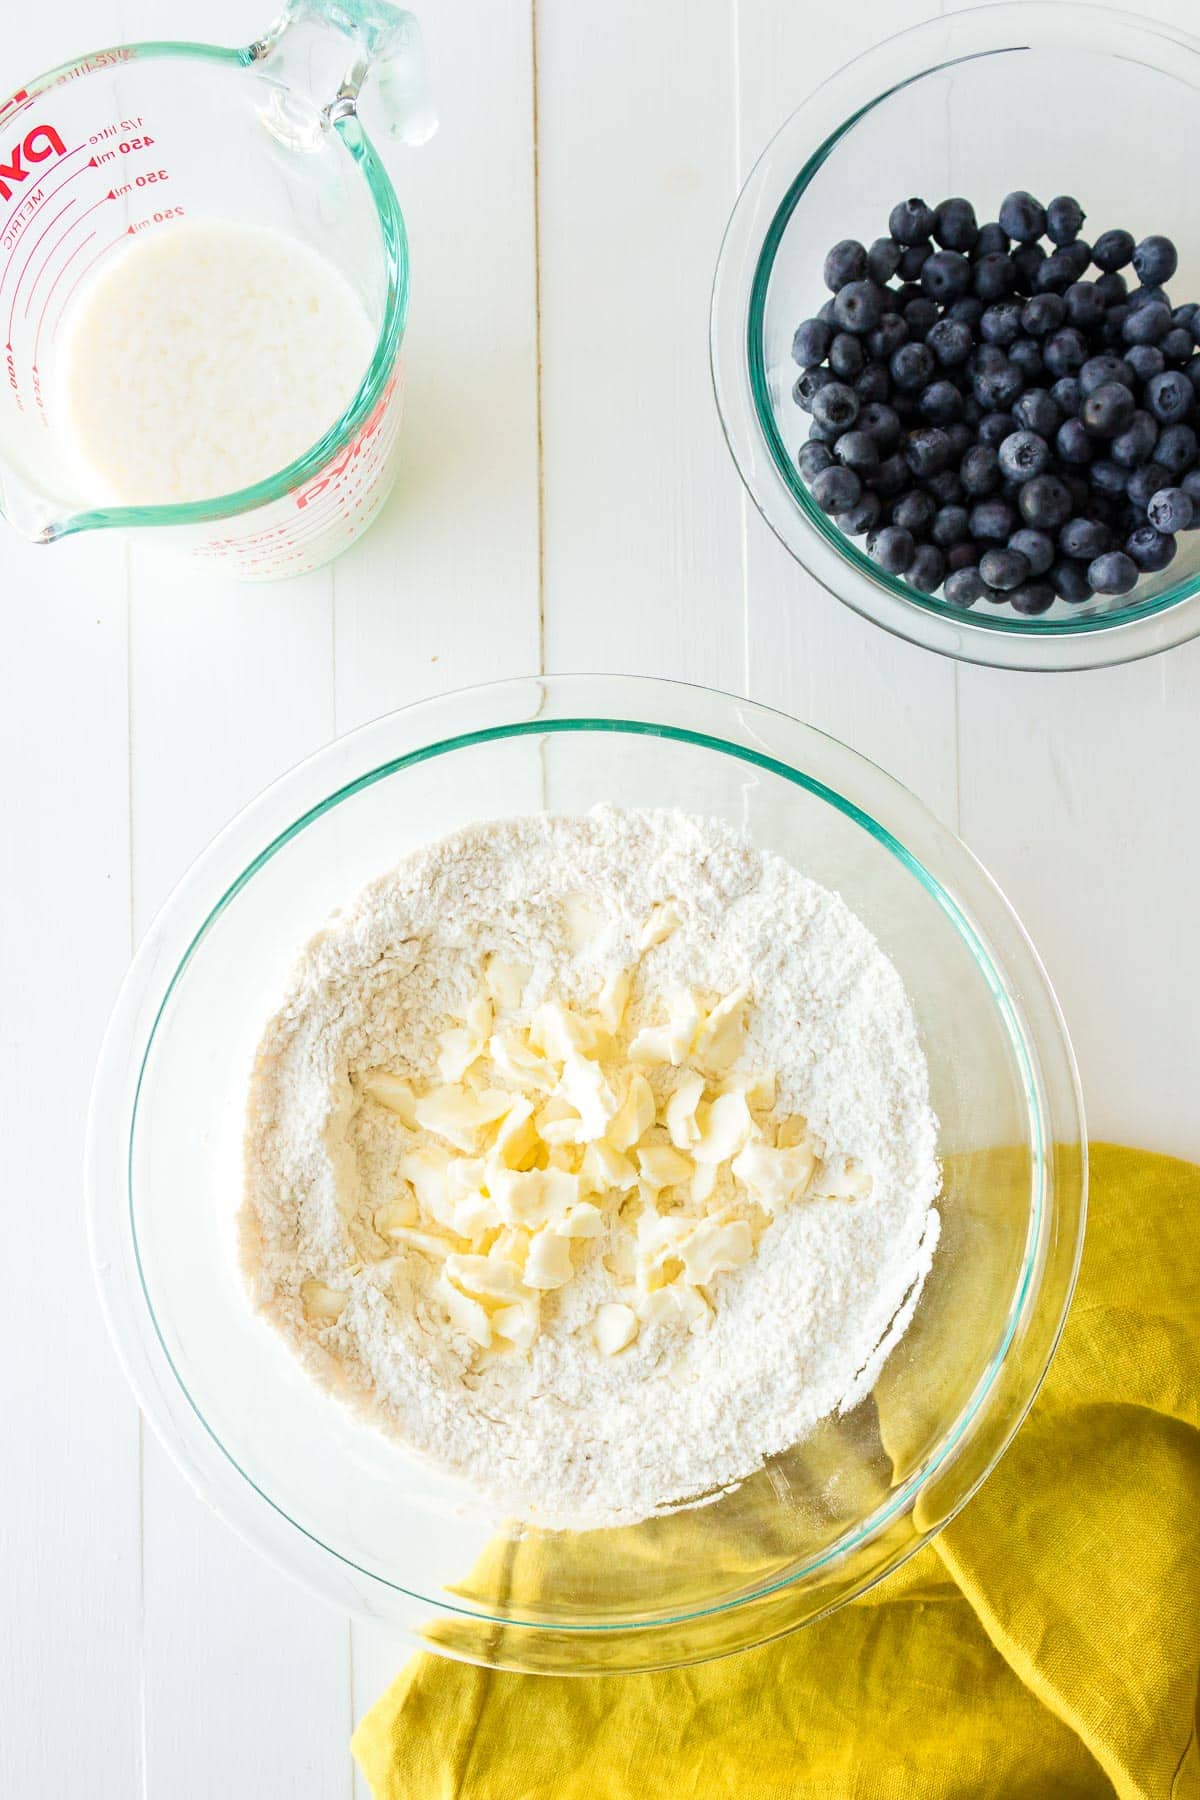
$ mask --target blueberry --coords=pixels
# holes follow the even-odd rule
[[[965,609],[973,605],[986,594],[986,584],[975,567],[967,566],[950,571],[946,577],[944,585],[944,597],[949,604]]]
[[[1093,463],[1089,470],[1089,480],[1092,488],[1098,494],[1114,498],[1121,496],[1126,492],[1129,478],[1129,470],[1113,461],[1100,460]]]
[[[902,428],[900,420],[893,408],[881,402],[871,402],[862,406],[857,423],[859,431],[867,435],[880,451],[891,451],[899,442]]]
[[[946,433],[951,453],[951,466],[957,468],[966,452],[973,446],[976,440],[976,435],[973,427],[960,418],[945,426]]]
[[[1137,527],[1128,537],[1125,543],[1125,552],[1144,573],[1159,572],[1168,566],[1176,554],[1177,545],[1174,537],[1160,532],[1149,523]]]
[[[965,492],[957,472],[949,467],[924,480],[923,485],[925,490],[934,500],[939,509],[959,504],[965,499]]]
[[[1070,375],[1057,379],[1050,388],[1051,397],[1058,408],[1067,417],[1075,417],[1081,409],[1083,397],[1082,384],[1078,376]]]
[[[947,467],[950,459],[950,447],[944,430],[936,426],[919,429],[910,434],[903,452],[911,470],[918,479],[934,476]]]
[[[1111,534],[1104,524],[1087,518],[1077,517],[1068,520],[1060,530],[1058,540],[1062,551],[1072,557],[1090,562],[1110,548]]]
[[[932,595],[942,584],[945,573],[945,560],[942,552],[932,544],[919,544],[906,576],[908,582],[922,592]]]
[[[1128,425],[1136,409],[1133,392],[1121,382],[1109,381],[1102,383],[1085,396],[1081,417],[1087,430],[1097,436],[1114,438]]]
[[[993,304],[986,309],[980,321],[979,332],[984,341],[1006,349],[1014,344],[1021,332],[1021,307],[1019,302],[1010,300]]]
[[[1072,513],[1072,501],[1070,492],[1061,479],[1051,474],[1040,474],[1020,486],[1019,505],[1021,516],[1025,523],[1037,529],[1056,531]]]
[[[972,283],[974,296],[986,304],[1006,297],[1016,291],[1018,284],[1018,272],[1013,259],[1001,253],[993,253],[980,258],[973,266]]]
[[[828,446],[811,439],[801,447],[797,455],[797,465],[802,476],[810,485],[816,476],[824,470],[832,466],[834,458]]]
[[[1187,376],[1193,387],[1194,392],[1200,394],[1200,355],[1193,357],[1184,367],[1182,372]]]
[[[1068,287],[1064,296],[1069,320],[1071,324],[1086,332],[1090,332],[1098,328],[1103,321],[1105,310],[1104,300],[1093,281],[1077,280]]]
[[[1190,327],[1200,311],[1200,303],[1193,303],[1189,302],[1175,308],[1172,315],[1173,325]]]
[[[825,285],[835,293],[849,283],[865,280],[868,272],[867,251],[859,241],[846,239],[833,246],[824,259],[823,274]]]
[[[872,356],[882,361],[887,361],[901,345],[908,341],[909,333],[905,320],[898,313],[887,313],[867,336],[867,348]]]
[[[1016,522],[1012,507],[1002,499],[991,498],[978,501],[970,512],[969,524],[972,537],[979,543],[1007,543],[1015,528]]]
[[[892,510],[892,522],[913,534],[914,539],[924,538],[930,529],[937,512],[937,504],[930,495],[917,489],[912,489],[900,497],[895,503]]]
[[[1157,346],[1147,344],[1131,345],[1125,352],[1124,360],[1137,379],[1144,382],[1163,371],[1166,360],[1164,352]]]
[[[1156,461],[1142,465],[1131,473],[1126,485],[1126,493],[1133,506],[1139,513],[1144,511],[1156,492],[1171,485],[1171,472]]]
[[[933,245],[929,240],[902,248],[898,272],[903,283],[910,284],[918,283],[925,263],[933,253]]]
[[[825,301],[818,310],[817,315],[818,320],[828,323],[832,325],[833,321],[833,297]]]
[[[1037,384],[1043,381],[1045,376],[1045,366],[1038,341],[1023,337],[1013,344],[1009,352],[1009,358],[1012,365],[1020,371],[1024,380],[1028,383]]]
[[[1200,511],[1200,470],[1192,470],[1183,477],[1179,484],[1192,499],[1199,513]]]
[[[873,362],[868,364],[854,380],[853,385],[862,405],[884,401],[890,396],[891,384],[886,367],[879,363]]]
[[[892,499],[908,490],[911,484],[912,476],[904,459],[898,452],[885,457],[872,479],[872,488],[884,499]]]
[[[1082,273],[1075,253],[1076,246],[1070,246],[1067,250],[1055,251],[1038,266],[1035,279],[1036,290],[1040,292],[1053,292],[1064,296],[1069,288],[1078,281]]]
[[[984,309],[984,302],[975,294],[964,296],[954,302],[949,309],[946,316],[950,319],[964,323],[974,332],[977,328]]]
[[[1063,417],[1050,394],[1045,389],[1032,388],[1026,390],[1014,404],[1013,415],[1017,426],[1022,430],[1034,432],[1046,438],[1053,437]]]
[[[941,247],[960,252],[969,252],[974,248],[979,236],[979,229],[973,207],[966,199],[955,197],[942,201],[934,210],[934,220],[932,234]]]
[[[1008,549],[1019,551],[1028,563],[1031,576],[1035,578],[1045,574],[1051,567],[1055,559],[1055,546],[1052,537],[1044,532],[1026,527],[1014,532],[1008,542]]]
[[[1088,359],[1088,344],[1082,334],[1075,327],[1067,326],[1056,331],[1045,340],[1043,355],[1046,368],[1055,378],[1077,372]]]
[[[1011,413],[1005,412],[990,411],[982,419],[978,428],[978,436],[981,444],[995,449],[1017,428]]]
[[[952,571],[977,566],[980,554],[979,547],[968,539],[950,548],[946,553],[947,570]]]
[[[880,460],[879,447],[875,440],[863,429],[854,429],[846,432],[839,437],[834,448],[835,459],[842,464],[855,470],[860,476],[867,477],[878,468]]]
[[[822,426],[837,433],[847,430],[856,422],[860,409],[859,398],[852,388],[843,383],[833,380],[821,387],[813,399],[812,410],[814,419]]]
[[[1047,220],[1045,211],[1038,201],[1028,192],[1019,190],[1009,194],[1003,202],[999,210],[999,222],[1011,238],[1019,242],[1030,242],[1039,238],[1045,233]]]
[[[989,587],[1006,592],[1019,586],[1031,576],[1031,567],[1028,560],[1020,550],[1015,550],[1010,547],[997,547],[988,550],[982,555],[979,566],[980,573]]]
[[[1061,468],[1057,472],[1059,478],[1070,495],[1073,513],[1100,517],[1100,505],[1093,496],[1090,483],[1081,469]],[[1107,500],[1101,504],[1108,505]]]
[[[1110,454],[1114,462],[1128,469],[1148,461],[1154,452],[1158,437],[1158,425],[1150,413],[1140,409],[1135,412],[1125,428],[1112,442]]]
[[[861,372],[865,359],[862,343],[858,338],[844,332],[836,335],[831,343],[828,355],[829,366],[839,380],[851,380]]]
[[[868,544],[869,551],[887,573],[894,575],[903,575],[911,565],[915,551],[914,539],[907,530],[893,524],[878,530]]]
[[[1180,422],[1195,408],[1195,394],[1190,381],[1181,371],[1175,370],[1154,374],[1146,384],[1146,404],[1151,413],[1162,423],[1170,425]]]
[[[995,449],[985,444],[978,444],[966,452],[960,466],[960,478],[967,494],[976,497],[983,497],[995,491],[999,484],[998,458]]]
[[[939,508],[930,529],[930,538],[938,547],[947,550],[965,541],[969,534],[968,510],[960,504],[949,504]]]
[[[1126,553],[1118,551],[1110,551],[1096,558],[1087,567],[1087,578],[1094,592],[1109,595],[1120,595],[1128,592],[1136,585],[1138,578],[1138,567]]]
[[[1054,589],[1049,583],[1030,581],[1011,591],[1007,597],[1010,604],[1017,613],[1028,616],[1040,614],[1048,610],[1054,604]]]
[[[1086,396],[1105,383],[1119,382],[1129,388],[1133,387],[1135,378],[1134,371],[1126,360],[1114,352],[1108,351],[1088,358],[1080,370],[1079,378],[1082,394]]]
[[[910,338],[915,341],[924,341],[928,331],[939,319],[939,308],[933,300],[924,296],[920,296],[906,304],[903,310],[903,316]]]
[[[924,342],[933,352],[941,366],[948,368],[960,366],[966,361],[971,351],[973,342],[971,330],[965,322],[948,317],[942,317],[933,324],[924,337]]]
[[[952,382],[943,379],[931,382],[920,394],[918,404],[921,415],[932,424],[945,426],[955,422],[961,418],[963,396]],[[1190,384],[1185,383],[1190,394]]]
[[[821,390],[836,380],[829,369],[819,366],[813,366],[804,369],[793,386],[792,392],[793,398],[802,409],[811,414],[816,397]]]
[[[853,280],[840,289],[834,299],[834,319],[839,328],[857,335],[864,335],[876,327],[884,315],[883,290],[879,285],[868,280]]]
[[[867,275],[881,286],[886,285],[897,272],[901,256],[901,246],[891,237],[874,240],[867,253]]]
[[[893,353],[889,365],[893,381],[899,389],[915,392],[925,387],[933,375],[935,360],[933,354],[923,343],[906,343]]]
[[[963,419],[970,427],[977,427],[985,415],[984,410],[973,392],[968,391],[964,395]],[[1200,361],[1200,357],[1195,360]]]
[[[1056,330],[1067,320],[1067,302],[1063,296],[1055,293],[1039,292],[1024,302],[1020,316],[1021,327],[1031,336],[1040,337]]]
[[[1172,424],[1165,427],[1159,436],[1154,453],[1155,461],[1167,469],[1172,475],[1180,476],[1195,465],[1199,449],[1196,433],[1188,424]]]
[[[1156,492],[1151,498],[1147,507],[1148,522],[1162,534],[1174,534],[1192,528],[1195,511],[1192,500],[1186,491],[1180,487],[1167,487]]]
[[[1135,243],[1132,234],[1125,230],[1117,229],[1104,232],[1095,240],[1092,253],[1095,264],[1106,273],[1114,272],[1127,266],[1133,259]]]
[[[1078,236],[1086,215],[1076,199],[1069,196],[1059,196],[1050,202],[1046,209],[1046,234],[1058,246],[1071,244]]]
[[[837,523],[841,531],[847,535],[858,536],[871,531],[877,526],[882,515],[882,502],[876,493],[865,489],[858,502],[852,507],[837,514]]]
[[[972,378],[973,391],[982,405],[993,411],[1008,410],[1022,391],[1024,384],[1024,378],[1019,368],[1006,359],[999,368],[979,370]]]
[[[1036,289],[1039,270],[1047,258],[1043,248],[1038,242],[1026,242],[1018,245],[1009,253],[1018,292],[1032,294]]]
[[[1170,280],[1178,268],[1178,255],[1174,244],[1170,239],[1160,235],[1152,235],[1143,239],[1132,252],[1132,262],[1139,279],[1144,285],[1160,285]]]
[[[954,250],[940,250],[933,253],[923,264],[920,277],[922,288],[931,299],[945,305],[966,294],[972,283],[972,268],[966,257]]]
[[[1001,473],[1011,481],[1023,483],[1045,472],[1050,460],[1050,448],[1044,437],[1030,430],[1019,430],[1007,437],[999,447],[998,456]]]
[[[923,199],[914,197],[899,203],[893,208],[889,218],[889,229],[892,236],[899,244],[910,245],[930,236],[934,227],[934,214]]]
[[[1169,313],[1173,311],[1169,295],[1163,287],[1156,285],[1142,285],[1135,288],[1129,295],[1126,303],[1131,311],[1138,310],[1147,305],[1154,304],[1166,306]]]
[[[1071,604],[1078,604],[1092,597],[1093,589],[1087,577],[1086,566],[1067,558],[1061,558],[1053,567],[1050,573],[1050,579],[1054,592],[1061,598]]]
[[[1117,271],[1102,273],[1095,283],[1096,288],[1103,298],[1106,308],[1112,308],[1124,302],[1127,295],[1127,285],[1124,278]]]
[[[818,364],[823,361],[828,352],[833,333],[828,324],[818,319],[811,319],[802,323],[797,329],[793,337],[792,352],[793,359],[802,366]]]
[[[1055,436],[1055,448],[1060,461],[1073,466],[1084,466],[1091,462],[1095,453],[1095,445],[1082,421],[1078,419],[1067,419],[1059,428]]]
[[[972,255],[977,260],[989,254],[1005,254],[1010,250],[1011,241],[1007,233],[998,222],[990,222],[980,227],[978,236],[972,250]]]
[[[858,476],[850,469],[834,465],[821,471],[815,477],[811,485],[812,494],[818,505],[828,514],[835,515],[849,510],[857,504],[862,494],[862,485]]]
[[[1127,344],[1157,343],[1171,328],[1171,317],[1169,308],[1162,301],[1151,301],[1130,310],[1123,323],[1122,336]]]
[[[1193,342],[1190,330],[1187,326],[1174,325],[1158,342],[1158,347],[1165,360],[1176,363],[1184,362],[1193,352]]]

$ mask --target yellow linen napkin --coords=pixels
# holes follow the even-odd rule
[[[557,1679],[484,1670],[425,1654],[415,1657],[359,1725],[351,1748],[379,1800],[836,1800],[1200,1800],[1197,1703],[1200,1674],[1200,1168],[1146,1152],[1094,1145],[1089,1226],[1079,1286],[1060,1349],[1029,1420],[977,1497],[927,1548],[860,1601],[785,1640],[711,1664],[650,1675]]]

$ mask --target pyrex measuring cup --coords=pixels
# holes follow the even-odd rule
[[[19,90],[0,110],[0,330],[4,361],[0,390],[0,511],[23,534],[44,543],[90,529],[169,530],[169,545],[245,578],[269,578],[311,570],[340,552],[374,518],[394,478],[401,395],[401,350],[409,287],[408,243],[397,196],[357,113],[359,94],[369,73],[390,133],[414,144],[433,130],[417,22],[382,0],[291,0],[264,38],[240,50],[189,43],[147,43],[100,51],[51,71]],[[301,458],[253,486],[220,497],[167,506],[108,506],[66,444],[58,386],[64,316],[90,276],[142,234],[169,230],[175,220],[199,218],[269,225],[311,245],[350,280],[376,333],[374,352],[349,407]]]

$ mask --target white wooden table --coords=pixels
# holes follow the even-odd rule
[[[372,716],[446,688],[538,669],[655,672],[745,692],[827,729],[898,774],[965,837],[1010,894],[1056,980],[1079,1053],[1093,1132],[1198,1156],[1200,646],[1101,674],[1037,678],[956,666],[895,641],[835,604],[790,561],[746,501],[720,435],[707,373],[707,298],[720,236],[741,179],[773,129],[822,76],[879,35],[932,11],[933,0],[860,0],[852,7],[774,0],[424,0],[422,11],[442,124],[428,147],[389,156],[411,230],[415,270],[402,488],[368,537],[328,571],[266,589],[161,573],[161,565],[96,536],[41,550],[0,534],[3,928],[0,932],[0,1128],[4,1176],[0,1322],[7,1428],[0,1498],[0,1791],[16,1800],[316,1799],[360,1795],[346,1747],[352,1722],[396,1670],[400,1647],[337,1616],[259,1561],[193,1497],[141,1421],[105,1339],[87,1263],[79,1179],[86,1098],[100,1033],[132,948],[173,881],[232,812],[299,757]],[[245,42],[265,25],[271,1],[61,0],[6,17],[0,87],[100,44],[164,36]],[[1141,0],[1144,11],[1185,21],[1189,0]]]

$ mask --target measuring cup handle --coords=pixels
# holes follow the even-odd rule
[[[416,16],[383,0],[288,0],[283,13],[263,39],[253,47],[254,57],[283,85],[308,94],[332,121],[357,110],[360,92],[371,75],[375,80],[377,97],[390,135],[413,146],[426,142],[438,123],[429,88],[423,39]],[[331,69],[341,73],[333,92],[322,95],[312,89],[331,80]]]

